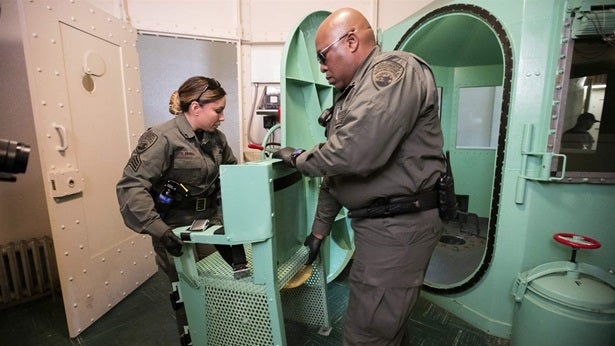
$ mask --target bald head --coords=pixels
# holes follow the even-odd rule
[[[328,16],[320,25],[315,36],[315,46],[316,50],[321,56],[321,71],[326,73],[327,80],[337,88],[342,89],[346,87],[352,78],[357,69],[376,45],[374,32],[365,16],[360,12],[351,8],[343,8],[335,11]]]

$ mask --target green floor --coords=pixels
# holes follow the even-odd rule
[[[169,284],[165,276],[159,272],[117,306],[74,339],[68,337],[66,323],[61,298],[49,296],[0,311],[0,345],[42,345],[46,346],[65,345],[179,345],[174,318],[167,295]],[[447,345],[508,345],[509,341],[488,335],[469,325],[453,315],[423,299],[419,299],[412,315],[412,322],[410,327],[411,345],[434,346]],[[289,346],[300,345],[341,345],[342,328],[347,301],[348,289],[344,272],[338,278],[329,284],[328,291],[333,327],[331,334],[327,337],[319,335],[315,330],[290,322],[286,324],[286,332]]]

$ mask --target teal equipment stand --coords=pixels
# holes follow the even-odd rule
[[[303,242],[309,231],[306,191],[306,179],[293,169],[289,169],[277,160],[266,160],[242,165],[221,165],[222,206],[224,215],[224,234],[215,234],[222,226],[213,226],[199,232],[189,232],[187,227],[176,228],[174,232],[184,240],[183,256],[174,259],[179,275],[179,294],[185,306],[189,324],[189,332],[193,345],[247,345],[286,345],[284,318],[313,326],[322,334],[328,335],[331,327],[327,303],[325,269],[321,260],[314,262],[312,275],[304,285],[291,289],[282,289],[287,282],[303,267],[309,253]],[[195,243],[243,245],[246,251],[250,276],[235,280],[231,268],[217,252],[197,262],[194,247]]]

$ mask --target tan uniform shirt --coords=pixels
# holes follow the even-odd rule
[[[432,188],[445,168],[442,154],[443,140],[438,113],[438,97],[433,76],[428,66],[413,55],[406,52],[381,52],[377,46],[357,71],[349,86],[337,96],[328,127],[328,138],[326,142],[307,151],[298,157],[296,163],[297,169],[307,176],[324,176],[315,223],[313,230],[321,234],[328,234],[330,223],[342,206],[352,209],[366,207],[378,198],[412,195]]]

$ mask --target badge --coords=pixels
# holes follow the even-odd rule
[[[377,89],[383,88],[393,83],[399,79],[402,75],[404,71],[403,66],[396,62],[392,61],[385,60],[378,63],[374,66],[372,73],[372,80]]]
[[[142,153],[152,146],[157,140],[158,136],[154,133],[150,131],[147,131],[140,137],[136,150],[137,153]]]

